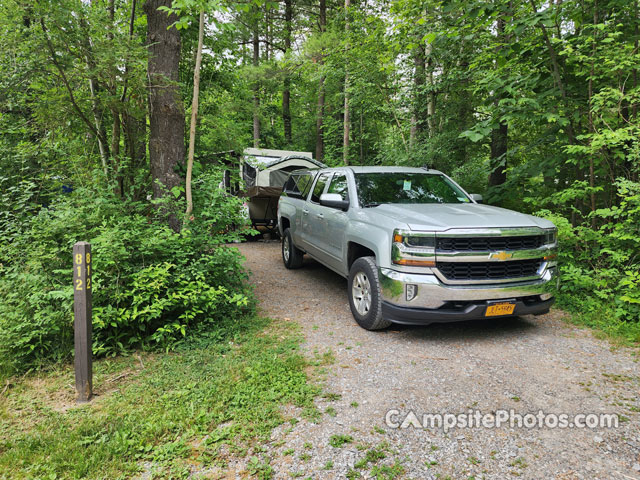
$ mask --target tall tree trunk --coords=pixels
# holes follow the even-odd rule
[[[434,135],[434,125],[435,107],[436,109],[435,100],[436,102],[435,93],[433,90],[433,83],[434,79],[433,72],[433,62],[432,53],[433,47],[431,43],[427,42],[425,46],[425,83],[431,88],[426,96],[427,102],[427,115],[426,119],[429,139]]]
[[[121,127],[120,116],[116,109],[112,109],[113,122],[112,125],[111,150],[112,155],[114,159],[118,157],[120,153],[120,125]]]
[[[123,181],[120,162],[121,121],[120,114],[120,108],[113,105],[110,108],[112,117],[111,138],[111,153],[115,184],[115,194],[122,197],[123,193]],[[109,18],[109,27],[107,33],[107,38],[112,42],[114,37],[113,33],[115,29],[115,0],[109,0],[107,9]],[[113,72],[109,81],[109,90],[111,95],[117,96],[117,85],[118,81],[116,72]]]
[[[112,126],[111,147],[111,151],[114,173],[116,183],[115,194],[122,197],[123,193],[123,182],[122,173],[120,170],[120,151],[121,129],[121,125],[120,114],[116,108],[111,108],[112,118]]]
[[[123,194],[125,190],[125,181],[129,181],[129,186],[132,187],[134,199],[140,199],[144,193],[140,185],[136,185],[135,177],[135,173],[137,169],[146,164],[147,152],[146,138],[147,128],[147,118],[146,113],[140,117],[136,117],[130,114],[129,107],[134,102],[138,103],[138,111],[144,111],[141,99],[134,100],[129,98],[128,93],[129,69],[129,62],[126,62],[124,66],[125,77],[120,102],[125,105],[122,114],[122,130],[124,134],[124,147],[125,155],[128,155],[131,163],[126,172],[121,172],[118,181],[120,183]],[[131,0],[131,10],[129,16],[129,41],[133,40],[134,31],[136,16],[137,0]]]
[[[133,195],[135,199],[141,199],[144,193],[143,186],[135,182],[135,172],[146,164],[146,154],[147,150],[146,139],[146,127],[147,129],[146,115],[141,118],[137,118],[125,111],[122,116],[122,124],[124,136],[125,153],[130,159],[131,163],[127,171],[122,174],[123,193],[126,189],[125,182],[128,182],[128,186],[133,187]]]
[[[634,26],[634,51],[639,52],[639,25],[640,19],[638,15],[639,11],[638,4],[638,0],[634,0],[633,18]],[[634,165],[632,163],[629,167],[630,173],[630,179],[633,181],[638,182],[640,175],[640,165]],[[637,119],[637,114],[638,104],[637,100],[634,100],[631,108],[631,113],[633,120]],[[633,74],[634,91],[638,86],[638,69],[634,67]]]
[[[282,99],[282,110],[284,130],[284,135],[285,143],[289,146],[292,142],[292,124],[290,108],[290,87],[291,79],[288,70],[285,71],[284,84]],[[284,39],[285,55],[290,51],[292,40],[292,21],[293,11],[292,0],[284,0],[285,6],[285,34]]]
[[[638,0],[635,0],[634,3],[633,17],[634,27],[634,51],[637,52],[639,51],[639,24],[640,20],[639,15]],[[634,67],[633,72],[633,81],[634,89],[638,88],[638,69]],[[638,102],[634,99],[631,110],[632,111],[631,116],[635,119],[637,115]]]
[[[102,114],[97,97],[97,80],[92,77],[89,81],[92,108],[92,112],[96,131],[100,132],[97,138],[102,165],[105,176],[108,176],[108,169],[110,162],[110,154],[108,145],[106,141],[106,130],[102,121]],[[91,63],[89,59],[87,59],[89,69],[92,69]]]
[[[411,147],[415,146],[416,142],[417,128],[417,119],[414,112],[412,115],[410,121],[410,129],[409,140],[409,144]]]
[[[142,190],[139,185],[135,185],[135,172],[139,166],[146,165],[146,152],[147,150],[145,141],[147,124],[146,119],[146,114],[142,114],[142,118],[137,118],[130,114],[129,107],[134,101],[140,104],[141,100],[128,99],[128,90],[129,62],[126,62],[124,67],[125,75],[124,84],[120,101],[124,107],[121,123],[124,136],[124,145],[125,155],[129,155],[130,165],[127,172],[120,171],[119,180],[123,194],[125,190],[125,180],[129,180],[129,184],[133,189],[133,195],[135,199],[141,198]],[[130,41],[133,39],[137,4],[137,0],[132,0],[129,18],[129,27],[128,36]],[[138,105],[138,111],[144,111],[143,105]]]
[[[363,137],[363,110],[362,103],[360,108],[359,123],[359,139],[360,155],[359,162],[360,160],[360,165],[364,165],[364,158]]]
[[[272,33],[271,10],[269,3],[265,3],[264,6],[265,10],[264,14],[265,26],[265,31],[264,54],[264,60],[268,62],[272,57],[271,53],[272,37],[273,39]]]
[[[129,23],[129,38],[130,42],[133,39],[135,22],[136,4],[136,0],[132,0]],[[124,70],[125,74],[124,84],[122,94],[120,99],[121,103],[125,102],[127,98],[128,80],[129,66],[128,62],[125,62]]]
[[[593,90],[593,77],[595,73],[595,58],[597,47],[597,30],[595,27],[598,23],[598,5],[597,1],[594,1],[593,10],[594,8],[593,17],[594,26],[593,33],[592,56],[590,68],[590,73],[588,83],[588,127],[590,133],[595,133],[592,110]],[[591,190],[590,193],[590,205],[592,214],[596,209],[596,202],[594,188],[595,186],[594,155],[592,151],[589,156],[589,182]],[[592,216],[591,223],[592,228],[595,228],[595,216]]]
[[[150,129],[149,144],[150,168],[154,198],[164,197],[172,188],[181,184],[181,180],[175,169],[178,164],[183,162],[185,154],[184,132],[185,128],[184,109],[180,96],[178,83],[181,46],[180,34],[175,27],[170,27],[178,18],[157,9],[162,6],[171,8],[172,0],[147,0],[143,6],[147,16],[147,43],[149,51],[148,69],[149,89],[149,111]],[[180,228],[180,222],[172,213],[168,218],[169,225],[177,232]]]
[[[348,66],[345,62],[344,102],[344,124],[343,147],[343,161],[345,165],[349,165],[349,154],[350,132],[350,116],[349,93],[349,75]],[[347,38],[346,50],[349,51],[349,42],[348,38],[349,32],[349,18],[350,0],[345,0],[345,31]]]
[[[260,105],[260,99],[259,94],[260,86],[258,81],[256,78],[253,88],[253,147],[257,149],[260,145],[260,119],[259,115]],[[253,66],[258,67],[259,63],[260,47],[258,26],[257,19],[253,31],[253,37],[252,41],[253,45]]]
[[[199,100],[200,72],[202,57],[203,38],[204,26],[204,10],[200,10],[199,27],[197,51],[193,79],[194,84],[193,89],[193,95],[191,113],[189,144],[186,179],[185,184],[185,189],[187,205],[185,213],[185,221],[188,221],[190,216],[193,211],[193,205],[191,187],[192,174],[195,148],[195,138],[197,119]]]
[[[491,134],[490,154],[491,158],[491,172],[489,176],[489,186],[495,186],[504,184],[507,179],[506,170],[507,162],[508,140],[508,127],[505,122],[500,123],[498,128],[494,129]]]
[[[316,159],[321,162],[324,160],[324,124],[325,102],[325,78],[322,74],[319,81],[318,96],[318,103],[316,123]],[[326,29],[326,0],[319,0],[319,26],[320,32],[324,32]],[[322,50],[318,61],[321,69],[324,61],[323,57],[324,52]]]
[[[91,73],[89,80],[89,87],[91,102],[91,108],[96,131],[100,133],[97,138],[103,170],[106,177],[108,177],[108,169],[110,165],[110,151],[103,119],[104,112],[100,105],[98,97],[99,86],[97,78]],[[82,14],[79,21],[82,32],[84,46],[86,55],[85,59],[89,72],[95,71],[96,64],[93,55],[93,48],[92,41],[90,36],[88,22]]]
[[[322,162],[324,158],[324,125],[325,103],[325,89],[324,84],[325,80],[324,76],[321,76],[319,82],[316,127],[316,146],[315,151],[317,160]]]
[[[508,125],[500,119],[498,127],[493,129],[491,134],[490,157],[491,155],[490,163],[489,186],[496,186],[504,184],[507,178],[506,174],[507,162],[508,140]],[[505,22],[502,14],[497,21],[497,32],[496,39],[499,45],[497,48],[498,52],[504,47],[502,45],[505,40],[504,33]],[[495,106],[496,114],[498,114],[500,97],[495,99]]]
[[[414,50],[414,72],[413,81],[414,85],[412,122],[410,134],[410,143],[415,143],[422,135],[424,131],[426,123],[425,97],[424,92],[425,88],[426,72],[425,49],[419,47]]]

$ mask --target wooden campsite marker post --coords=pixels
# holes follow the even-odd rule
[[[73,247],[73,257],[74,315],[75,373],[75,380],[78,404],[89,402],[93,394],[92,387],[92,270],[91,245],[86,242],[77,242]]]

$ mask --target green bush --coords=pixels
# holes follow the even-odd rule
[[[559,228],[561,284],[559,294],[560,304],[576,312],[600,318],[601,323],[618,321],[637,325],[627,330],[631,340],[640,341],[640,294],[640,184],[619,178],[616,183],[620,205],[596,210],[581,224],[573,227],[566,218],[546,210],[538,213],[554,222]],[[579,184],[576,189],[584,191]]]
[[[0,256],[0,372],[5,374],[69,357],[73,348],[72,246],[76,241],[91,241],[93,256],[93,300],[94,354],[110,355],[136,347],[171,348],[191,330],[214,327],[221,318],[234,318],[252,308],[240,252],[223,244],[239,239],[239,232],[231,227],[244,225],[240,201],[217,188],[217,175],[202,175],[196,189],[196,215],[177,234],[156,214],[161,211],[146,204],[125,200],[95,188],[77,188],[72,194],[60,195],[34,215],[19,218],[13,214],[12,220],[23,224],[4,234],[3,241],[5,247]]]

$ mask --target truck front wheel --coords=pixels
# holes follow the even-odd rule
[[[282,256],[284,265],[288,269],[296,269],[301,267],[303,263],[303,258],[304,252],[297,248],[293,243],[291,233],[289,228],[284,230],[282,240]]]
[[[383,329],[391,325],[391,321],[385,320],[382,316],[382,310],[378,270],[375,261],[375,257],[362,257],[355,260],[349,272],[348,287],[349,301],[352,313],[355,319],[360,326],[368,330],[376,330]]]

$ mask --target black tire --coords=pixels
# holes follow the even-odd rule
[[[303,258],[304,252],[296,247],[293,242],[289,227],[284,232],[282,239],[282,257],[284,265],[288,269],[296,269],[301,267],[303,263]]]
[[[382,313],[382,306],[378,271],[374,257],[360,257],[352,265],[349,273],[348,282],[348,293],[349,301],[352,313],[357,323],[363,328],[367,330],[378,330],[383,329],[391,325],[391,322],[383,318]]]

